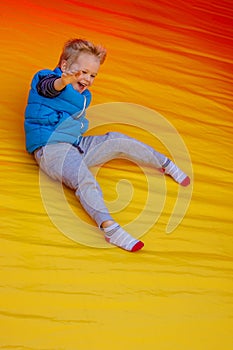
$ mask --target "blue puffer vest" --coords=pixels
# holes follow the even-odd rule
[[[88,128],[88,121],[85,117],[85,110],[89,105],[91,101],[91,94],[89,90],[86,90],[81,94],[74,89],[71,84],[67,85],[65,89],[57,97],[51,98],[47,98],[38,94],[37,89],[37,85],[41,78],[49,74],[55,74],[61,76],[61,71],[59,67],[54,70],[42,70],[35,74],[31,84],[31,89],[29,93],[28,102],[25,112],[25,119],[24,126],[26,137],[26,148],[29,153],[31,153],[38,148],[49,143],[53,143],[64,142],[72,144],[76,144],[82,135]]]

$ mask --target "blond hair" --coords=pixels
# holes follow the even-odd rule
[[[104,63],[107,53],[106,49],[103,46],[99,45],[94,45],[93,43],[86,40],[80,39],[71,39],[64,44],[63,50],[59,59],[58,66],[60,68],[63,60],[67,60],[71,61],[71,63],[76,60],[80,53],[87,53],[95,56],[99,59],[100,63],[100,64]]]

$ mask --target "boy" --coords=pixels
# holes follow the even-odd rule
[[[173,177],[175,181],[186,187],[190,182],[189,177],[182,171],[168,158],[147,145],[120,133],[112,132],[98,136],[82,136],[88,130],[88,121],[84,113],[91,100],[91,94],[89,89],[98,73],[101,64],[106,60],[106,49],[83,39],[73,39],[65,43],[58,65],[54,70],[40,70],[33,78],[25,112],[26,147],[29,153],[33,153],[35,158],[41,169],[51,177],[62,182],[75,191],[75,195],[89,215],[95,220],[97,224],[104,232],[105,239],[110,243],[128,251],[134,252],[141,249],[144,245],[141,241],[136,239],[126,232],[119,224],[114,221],[105,205],[100,187],[88,167],[106,162],[120,155],[124,155],[131,159],[157,168]]]

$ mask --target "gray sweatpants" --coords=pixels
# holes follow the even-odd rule
[[[143,164],[157,168],[161,168],[166,161],[167,157],[159,153],[149,146],[143,143],[118,132],[110,132],[106,134],[98,136],[88,136],[82,137],[78,147],[65,143],[50,144],[43,147],[34,152],[35,158],[41,169],[53,179],[61,181],[67,186],[74,190],[76,195],[86,212],[95,220],[99,227],[105,220],[113,220],[104,202],[101,189],[95,178],[89,169],[90,167],[102,164],[112,159],[121,157],[131,160],[139,164]]]

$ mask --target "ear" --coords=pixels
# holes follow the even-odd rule
[[[63,73],[67,68],[67,60],[62,60],[61,65],[61,69]]]

